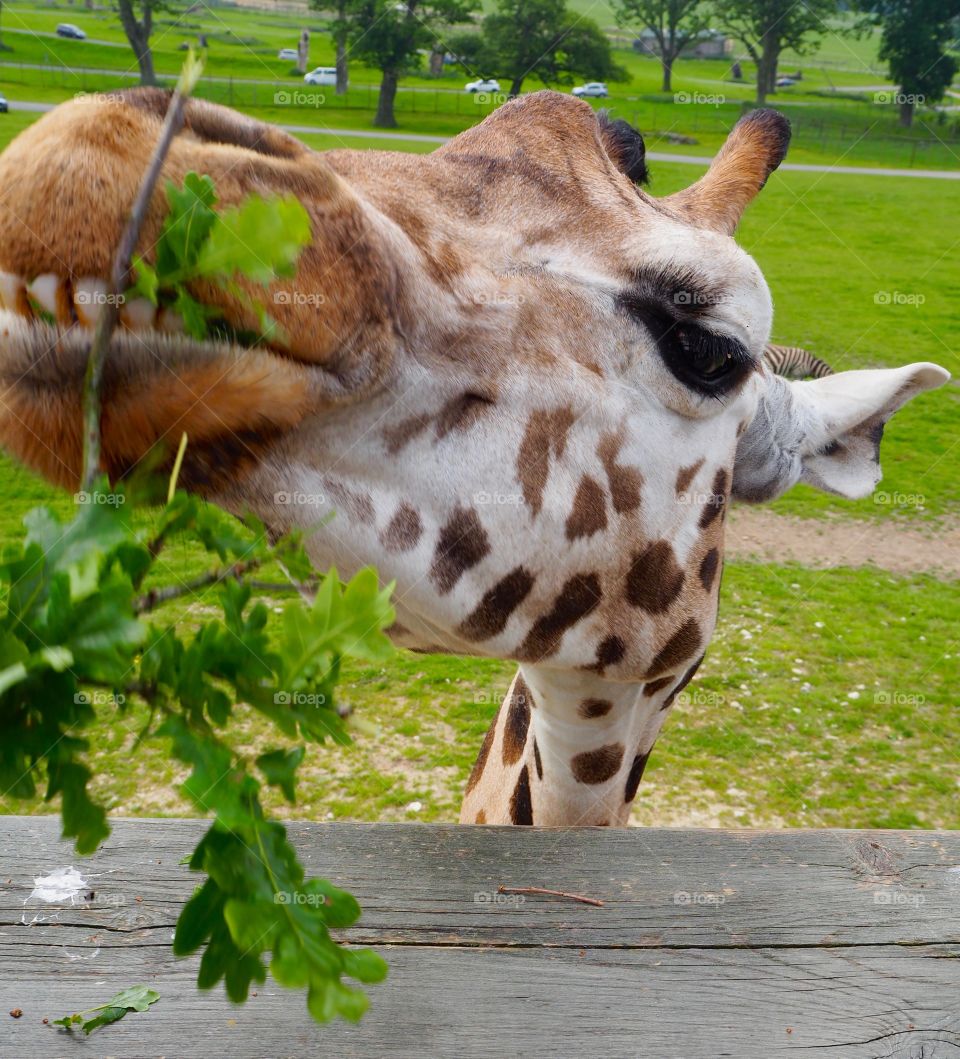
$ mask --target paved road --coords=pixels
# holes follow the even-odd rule
[[[35,31],[30,29],[14,28],[3,26],[3,34],[20,34],[34,37],[49,38],[53,38],[61,40],[74,40],[71,38],[62,38],[60,35],[50,31]],[[130,45],[123,42],[86,38],[81,43],[110,47],[129,49]],[[52,69],[59,69],[63,67],[44,67]]]
[[[867,175],[888,177],[927,178],[949,180],[960,180],[960,170],[933,170],[872,167],[838,166],[819,164],[785,163],[778,168],[783,171],[812,172],[862,176]],[[295,134],[324,135],[347,138],[430,143],[441,144],[447,142],[452,138],[427,134],[349,129],[297,124],[279,124],[280,128]],[[653,161],[706,166],[712,161],[709,156],[690,155],[651,151],[646,157]],[[31,101],[9,101],[10,110],[41,112],[52,110],[55,104]]]

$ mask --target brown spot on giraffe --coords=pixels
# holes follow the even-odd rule
[[[402,502],[387,526],[380,536],[381,543],[388,552],[396,554],[408,551],[416,546],[422,534],[422,522],[419,514],[416,509],[406,502]]]
[[[502,757],[504,765],[510,766],[520,760],[525,747],[529,727],[532,696],[521,676],[517,675],[511,694],[503,732],[502,747]]]
[[[709,550],[704,556],[700,564],[699,571],[699,578],[705,590],[709,592],[712,588],[720,562],[720,558],[718,549],[714,547]]]
[[[643,688],[643,694],[649,697],[651,697],[671,684],[672,684],[674,679],[673,675],[669,675],[646,683]]]
[[[646,680],[653,680],[671,670],[695,653],[702,644],[701,630],[697,621],[689,618],[670,637],[653,660],[646,676]]]
[[[475,788],[482,775],[493,744],[496,726],[495,723],[489,727],[482,743],[465,789],[468,795]]]
[[[600,485],[589,475],[584,475],[581,479],[574,499],[573,508],[566,522],[565,531],[566,538],[571,541],[583,537],[589,537],[607,528],[607,520],[604,494]]]
[[[440,411],[436,419],[435,432],[437,439],[441,440],[452,433],[461,433],[468,430],[492,409],[494,403],[492,397],[471,391],[463,393],[447,402]]]
[[[480,562],[490,551],[489,539],[475,509],[458,506],[440,532],[430,576],[441,595],[450,591],[466,571]]]
[[[524,765],[520,772],[517,783],[510,800],[510,817],[513,824],[518,825],[532,825],[533,817],[532,802],[528,766]]]
[[[431,423],[432,417],[425,413],[419,413],[400,421],[395,425],[384,430],[382,436],[389,455],[397,455],[408,443],[428,429]]]
[[[536,662],[548,657],[558,649],[563,634],[589,614],[599,605],[602,595],[599,578],[593,573],[576,575],[564,584],[550,611],[537,620],[517,650],[517,656],[519,660]]]
[[[512,614],[528,595],[534,584],[535,578],[523,566],[517,566],[486,592],[477,606],[458,628],[459,635],[471,642],[488,639],[502,632]]]
[[[533,742],[534,761],[538,779],[542,781],[543,777],[543,767],[539,747],[535,736]]]
[[[699,520],[699,527],[706,530],[719,516],[723,515],[726,506],[729,486],[729,477],[725,469],[721,468],[715,474],[712,487],[712,491],[707,503],[704,507]]]
[[[486,815],[485,810],[481,808],[476,814],[475,823],[481,825],[486,823]]]
[[[612,635],[603,639],[597,647],[595,655],[596,660],[593,664],[583,667],[585,671],[594,672],[602,676],[607,668],[621,662],[626,652],[626,646],[620,636]]]
[[[374,521],[375,513],[371,496],[365,492],[351,488],[336,480],[325,479],[324,485],[334,506],[339,510],[345,511],[350,517],[364,524],[368,524]]]
[[[579,715],[586,719],[593,719],[608,715],[613,707],[612,701],[606,699],[592,698],[588,698],[579,704],[578,709]]]
[[[664,613],[681,593],[686,577],[677,562],[671,545],[666,541],[661,540],[650,545],[642,552],[634,556],[626,581],[626,596],[629,603],[653,614]]]
[[[563,456],[569,431],[576,419],[572,408],[565,406],[549,411],[536,411],[530,415],[518,453],[517,474],[525,500],[535,518],[542,508],[543,494],[549,474],[551,457],[557,460]]]
[[[683,468],[679,471],[676,480],[675,491],[678,497],[685,494],[689,487],[692,481],[703,465],[705,459],[701,458],[691,465]]]
[[[684,674],[660,707],[661,712],[668,710],[673,704],[677,697],[687,686],[703,662],[705,655],[704,654],[692,664]]]
[[[598,454],[607,476],[614,511],[618,514],[627,514],[637,509],[640,505],[643,480],[641,473],[636,468],[619,464],[617,458],[623,443],[623,431],[618,433],[603,435],[598,446]]]
[[[629,804],[634,800],[646,766],[650,752],[649,750],[645,753],[636,755],[633,760],[627,777],[625,789],[625,803]]]
[[[591,785],[608,781],[617,773],[623,760],[624,748],[623,743],[611,743],[595,749],[576,754],[571,760],[571,769],[578,782]]]

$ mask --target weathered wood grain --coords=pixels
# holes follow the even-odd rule
[[[180,863],[207,826],[201,821],[157,820],[117,821],[110,839],[95,857],[82,861],[56,837],[56,818],[0,818],[0,1057],[14,1059],[63,1055],[212,1056],[547,1055],[770,1057],[803,1051],[826,1056],[960,1057],[960,833],[466,828],[422,825],[294,824],[289,829],[310,873],[324,875],[357,894],[365,917],[344,939],[378,946],[392,965],[388,983],[372,988],[373,1008],[360,1026],[311,1026],[300,997],[268,983],[244,1008],[232,1008],[219,990],[201,996],[195,989],[196,960],[174,961],[169,944],[178,910],[198,880]],[[118,989],[142,981],[159,990],[162,1001],[85,1041],[74,1041],[40,1021],[105,1001]],[[71,864],[84,871],[95,897],[63,908],[28,901],[36,877]],[[602,909],[545,897],[497,898],[499,884],[544,886],[601,898]]]

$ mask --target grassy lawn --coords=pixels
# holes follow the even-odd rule
[[[724,581],[720,624],[705,665],[672,714],[654,753],[634,811],[634,821],[645,825],[692,824],[859,827],[957,827],[960,696],[953,676],[960,647],[956,631],[959,612],[956,587],[929,578],[897,580],[874,570],[814,572],[802,568],[739,564],[729,565]],[[308,818],[455,820],[462,789],[484,734],[508,685],[513,667],[507,663],[400,653],[385,667],[352,666],[345,671],[340,700],[354,708],[353,746],[309,748],[296,809],[274,803],[277,812]],[[104,707],[91,754],[98,763],[100,794],[116,815],[182,815],[193,811],[175,792],[180,776],[161,741],[147,741],[134,757],[130,750],[147,714],[136,706],[122,717]],[[241,751],[257,752],[277,741],[259,715],[240,707],[233,741]],[[49,811],[49,806],[0,799],[0,812]]]

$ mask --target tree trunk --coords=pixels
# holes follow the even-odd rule
[[[336,86],[335,91],[337,95],[346,95],[348,87],[348,63],[345,38],[341,36],[336,40]]]
[[[301,33],[298,43],[296,68],[298,73],[302,75],[306,73],[309,61],[309,45],[310,39],[309,30],[304,29]]]
[[[509,97],[512,98],[519,96],[522,86],[525,77],[523,76],[513,78],[509,93]]]
[[[149,43],[151,23],[151,12],[149,7],[145,7],[143,23],[136,18],[131,0],[118,0],[118,8],[124,31],[137,59],[142,85],[153,86],[156,82],[152,55]]]
[[[757,104],[763,104],[768,94],[775,92],[776,71],[780,49],[771,43],[766,43],[760,55],[757,65]]]
[[[397,124],[394,113],[394,105],[398,84],[398,73],[394,70],[384,70],[378,100],[377,110],[373,122],[374,126],[384,128],[395,128]]]
[[[912,126],[913,115],[914,111],[914,102],[904,100],[899,103],[899,123],[901,127],[908,128]]]
[[[672,92],[672,67],[674,59],[663,52],[661,57],[662,73],[662,92]]]

